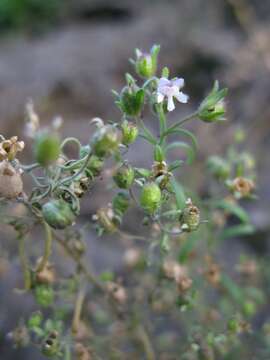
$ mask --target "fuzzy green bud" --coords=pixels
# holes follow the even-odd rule
[[[94,135],[91,142],[93,153],[98,157],[105,157],[110,155],[117,151],[119,143],[120,143],[119,134],[117,130],[114,126],[110,125],[106,125],[99,128]]]
[[[123,144],[127,146],[133,143],[134,143],[137,138],[139,132],[137,126],[125,120],[121,125],[122,135],[122,144]]]
[[[38,163],[43,166],[47,166],[53,163],[59,158],[60,152],[60,142],[59,137],[55,134],[43,133],[38,136],[35,141],[34,146],[34,152],[35,158]]]
[[[216,81],[211,92],[209,94],[203,101],[200,106],[198,112],[198,116],[200,120],[211,123],[212,122],[221,121],[225,120],[225,108],[224,99],[227,94],[227,89],[223,89],[219,90],[219,85],[218,81]]]
[[[144,103],[144,90],[139,88],[139,87],[134,84],[131,84],[124,87],[117,102],[118,105],[123,112],[125,114],[129,116],[139,116],[142,110]]]
[[[122,189],[127,189],[131,187],[133,183],[135,175],[134,169],[129,165],[125,164],[122,164],[117,170],[113,178],[117,186]]]
[[[245,301],[243,305],[243,311],[246,316],[253,316],[256,312],[256,304],[252,301]]]
[[[35,287],[35,299],[38,304],[43,307],[49,307],[54,301],[54,291],[52,288],[47,285],[39,285]]]
[[[210,156],[207,162],[207,166],[209,170],[216,178],[225,180],[226,179],[229,177],[231,170],[230,164],[225,160],[218,156]]]
[[[150,182],[143,186],[143,188],[140,197],[140,203],[143,209],[147,212],[151,214],[155,213],[157,211],[161,204],[161,198],[162,196],[161,191],[158,185],[154,182]]]
[[[75,220],[75,215],[69,204],[65,201],[61,199],[55,199],[57,200],[52,200],[46,203],[42,206],[42,214],[44,218],[48,225],[55,229],[63,229],[71,225]]]
[[[143,53],[138,49],[136,49],[136,56],[135,67],[137,74],[143,78],[149,79],[155,75],[157,70],[157,63],[158,55],[160,50],[160,46],[159,45],[155,45],[151,48],[150,53]]]

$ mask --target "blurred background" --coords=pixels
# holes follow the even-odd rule
[[[270,2],[261,0],[136,0],[0,0],[0,132],[6,137],[17,135],[23,137],[25,103],[32,98],[44,125],[58,115],[64,118],[63,134],[70,136],[76,136],[83,142],[87,142],[93,129],[89,125],[90,119],[97,116],[107,121],[120,119],[120,113],[114,104],[110,89],[120,90],[124,84],[124,73],[133,71],[128,59],[134,56],[134,47],[147,50],[155,43],[161,44],[160,65],[169,67],[172,76],[184,77],[186,82],[185,92],[190,95],[189,106],[179,106],[171,116],[172,122],[196,108],[216,79],[224,86],[229,88],[228,105],[228,121],[220,125],[189,124],[197,135],[201,150],[191,173],[182,176],[200,191],[205,180],[195,181],[196,167],[198,173],[202,161],[210,154],[223,154],[236,128],[241,126],[247,131],[246,148],[256,156],[258,164],[258,178],[257,191],[259,198],[250,208],[252,218],[258,232],[246,243],[237,242],[237,247],[246,247],[262,256],[269,253],[270,199],[269,175],[270,155]],[[0,269],[0,359],[44,359],[41,355],[30,350],[12,351],[5,334],[15,326],[17,320],[30,304],[14,294],[12,289],[18,285],[19,266],[15,260],[15,269],[6,269],[2,263]],[[112,247],[95,240],[95,236],[91,234],[91,254],[98,269],[104,262],[109,269],[118,263]],[[111,195],[101,190],[99,185],[83,203],[82,216],[89,217],[95,210],[98,204],[105,205]],[[130,154],[134,164],[151,164],[151,153],[138,142],[137,149]],[[25,148],[24,162],[31,160],[31,146]],[[8,240],[10,236],[5,229],[1,233],[1,240]],[[155,131],[155,126],[150,118],[147,125]],[[133,223],[125,225],[132,228]]]

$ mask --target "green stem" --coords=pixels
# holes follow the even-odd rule
[[[198,113],[198,111],[197,111],[193,113],[184,118],[177,122],[167,129],[166,130],[161,136],[160,142],[161,141],[163,141],[163,138],[169,134],[169,133],[185,123],[197,117]]]
[[[82,309],[85,297],[85,289],[81,289],[78,294],[75,305],[74,313],[73,314],[72,327],[72,331],[75,336],[78,333],[80,325]]]
[[[37,272],[41,272],[46,266],[48,262],[49,258],[51,254],[52,242],[52,231],[49,225],[44,221],[43,223],[45,231],[46,237],[45,242],[44,253],[42,258],[36,270]]]
[[[86,168],[88,164],[90,158],[92,154],[91,151],[90,151],[84,160],[84,162],[82,166],[76,173],[69,177],[63,179],[63,180],[56,184],[58,186],[59,186],[72,181],[78,177],[80,175],[81,175]]]
[[[28,265],[28,261],[25,252],[25,239],[24,235],[20,235],[18,238],[19,242],[19,255],[23,273],[24,281],[24,286],[25,290],[29,290],[31,287],[31,275],[30,270]]]
[[[149,337],[145,329],[142,325],[139,325],[136,330],[137,339],[140,341],[144,349],[146,358],[148,360],[155,360],[156,358],[154,350]]]
[[[157,108],[158,108],[159,123],[160,129],[160,138],[159,143],[161,146],[165,144],[164,143],[165,137],[163,135],[166,131],[167,127],[166,118],[163,107],[163,103],[159,104]]]

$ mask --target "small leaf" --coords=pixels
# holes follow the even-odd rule
[[[183,188],[181,184],[178,182],[177,182],[175,178],[173,178],[170,183],[171,183],[171,185],[175,194],[176,200],[176,202],[178,210],[183,210],[184,206],[185,208],[186,199],[187,199]]]
[[[253,225],[249,224],[242,224],[238,225],[232,226],[223,230],[219,236],[221,240],[228,239],[226,238],[231,238],[239,236],[250,235],[254,233],[255,229]]]
[[[185,149],[187,152],[187,163],[190,164],[194,161],[195,155],[193,147],[188,144],[184,142],[179,141],[173,142],[166,146],[165,151],[166,153],[170,150],[174,149],[179,148]]]

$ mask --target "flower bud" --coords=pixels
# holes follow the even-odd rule
[[[138,132],[139,132],[137,126],[125,120],[121,125],[122,135],[122,144],[126,145],[127,146],[135,142],[136,138],[137,140]]]
[[[35,299],[38,304],[43,307],[47,307],[51,305],[54,301],[54,291],[52,288],[52,287],[45,285],[39,285],[35,287]]]
[[[135,175],[134,169],[129,165],[125,164],[122,164],[117,170],[113,178],[117,186],[122,189],[127,189],[131,187],[133,183]]]
[[[198,115],[199,119],[205,122],[209,122],[221,121],[225,120],[224,116],[225,114],[225,110],[224,99],[227,94],[227,89],[223,89],[219,90],[219,83],[216,81],[212,90],[206,98],[204,99],[199,108]]]
[[[59,158],[60,152],[60,142],[59,138],[56,134],[42,133],[36,139],[34,145],[34,150],[35,158],[38,163],[43,166],[47,166],[55,162]]]
[[[124,216],[123,215],[127,210],[129,206],[130,200],[128,195],[122,192],[120,192],[114,196],[112,203],[114,212],[120,216]]]
[[[1,163],[0,161],[0,197],[2,197],[6,199],[13,199],[15,198],[22,193],[23,189],[23,184],[21,176],[19,171],[14,168],[10,163],[6,161],[2,161]]]
[[[124,87],[117,102],[118,105],[123,112],[125,114],[129,116],[135,116],[135,117],[140,115],[144,104],[144,90],[139,88],[139,87],[134,84],[132,84]]]
[[[209,157],[207,164],[209,170],[216,178],[225,180],[226,179],[229,177],[231,169],[230,164],[225,160],[218,156],[213,156]]]
[[[161,191],[158,185],[154,182],[150,182],[143,186],[143,187],[140,198],[140,203],[143,209],[151,214],[155,213],[157,211],[161,204],[161,198],[162,196]]]
[[[93,153],[98,157],[105,157],[110,155],[114,153],[118,148],[119,142],[120,144],[119,134],[117,130],[114,126],[110,125],[107,125],[100,127],[96,132],[93,137],[91,143],[93,149]]]
[[[61,199],[55,199],[57,200],[52,200],[46,203],[42,206],[42,213],[45,220],[52,228],[57,229],[63,229],[72,224],[75,220],[75,215],[71,208],[71,206],[65,201]]]
[[[256,304],[252,301],[245,301],[243,305],[243,311],[246,316],[253,316],[256,312]]]
[[[153,77],[156,73],[157,69],[157,60],[160,49],[160,46],[156,45],[154,45],[151,50],[150,53],[143,53],[138,49],[136,49],[136,56],[137,58],[135,62],[135,66],[137,74],[146,79]]]
[[[189,232],[197,230],[199,226],[200,222],[200,212],[198,208],[192,204],[192,203],[191,199],[188,199],[186,203],[186,207],[184,209],[180,219],[182,224],[181,227],[183,231]]]

